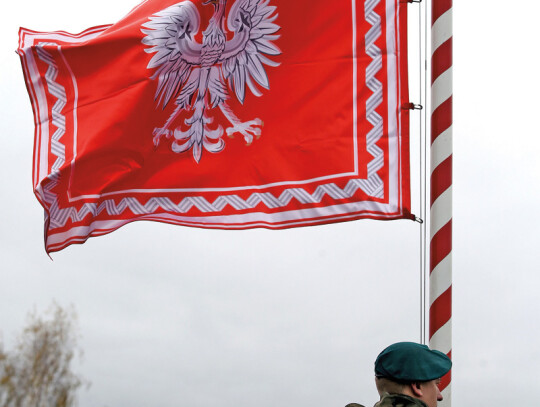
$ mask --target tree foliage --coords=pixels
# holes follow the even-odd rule
[[[72,371],[72,362],[75,356],[82,354],[77,346],[76,315],[71,308],[68,312],[54,303],[45,314],[46,318],[39,316],[35,311],[28,316],[28,323],[18,338],[12,351],[6,351],[0,341],[0,407],[67,407],[74,406],[76,401],[76,392],[83,384],[83,380]]]

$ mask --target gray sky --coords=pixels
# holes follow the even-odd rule
[[[389,343],[400,340],[419,340],[419,225],[409,221],[380,222],[362,221],[287,231],[258,230],[237,232],[200,230],[147,222],[132,223],[107,236],[94,238],[47,258],[43,248],[43,212],[31,189],[33,118],[16,50],[18,26],[42,31],[59,30],[78,32],[91,26],[115,22],[137,4],[129,0],[105,1],[29,0],[4,4],[0,29],[0,135],[1,206],[0,215],[0,331],[8,346],[23,326],[27,312],[34,307],[42,311],[54,300],[63,305],[74,304],[78,313],[85,359],[77,368],[93,385],[79,394],[81,407],[208,406],[217,403],[222,407],[273,406],[343,406],[352,400],[371,405],[377,400],[372,371],[374,357]],[[538,115],[538,58],[532,45],[537,37],[534,1],[526,0],[517,7],[503,1],[455,3],[454,16],[454,216],[453,404],[504,406],[530,403],[530,391],[538,386],[540,321],[538,231],[540,224],[535,210],[540,206],[540,175]]]

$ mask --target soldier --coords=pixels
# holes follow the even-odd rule
[[[375,362],[375,376],[376,386],[380,396],[380,401],[373,407],[437,407],[437,402],[443,399],[438,387],[440,380],[451,368],[452,362],[444,353],[430,349],[425,345],[409,342],[400,342],[389,346],[380,353]],[[358,404],[352,403],[345,407],[363,407]]]

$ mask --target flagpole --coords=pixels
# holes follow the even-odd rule
[[[431,0],[431,109],[431,200],[430,223],[430,279],[429,342],[431,347],[452,356],[452,328],[451,324],[452,304],[452,0]],[[445,407],[451,406],[451,371],[441,379],[440,388],[444,399],[438,406]]]

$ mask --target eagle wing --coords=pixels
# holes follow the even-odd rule
[[[148,53],[155,53],[148,64],[147,69],[156,69],[151,79],[159,78],[158,85],[154,98],[158,105],[162,103],[163,108],[168,104],[172,96],[182,90],[176,103],[185,107],[196,86],[198,66],[199,65],[202,45],[196,42],[193,36],[198,32],[200,24],[200,15],[195,5],[190,1],[185,1],[173,5],[151,16],[148,22],[144,23],[141,32],[146,35],[141,42],[149,47],[144,50]]]
[[[270,66],[280,65],[265,56],[273,56],[281,54],[281,50],[272,42],[281,37],[275,33],[281,28],[274,22],[278,16],[275,6],[269,6],[270,0],[237,0],[232,6],[228,16],[227,23],[228,29],[234,33],[233,38],[226,43],[224,51],[220,58],[225,78],[229,80],[229,85],[234,91],[239,101],[244,103],[246,84],[255,96],[262,96],[255,83],[266,89],[269,89],[269,81],[263,64]]]

